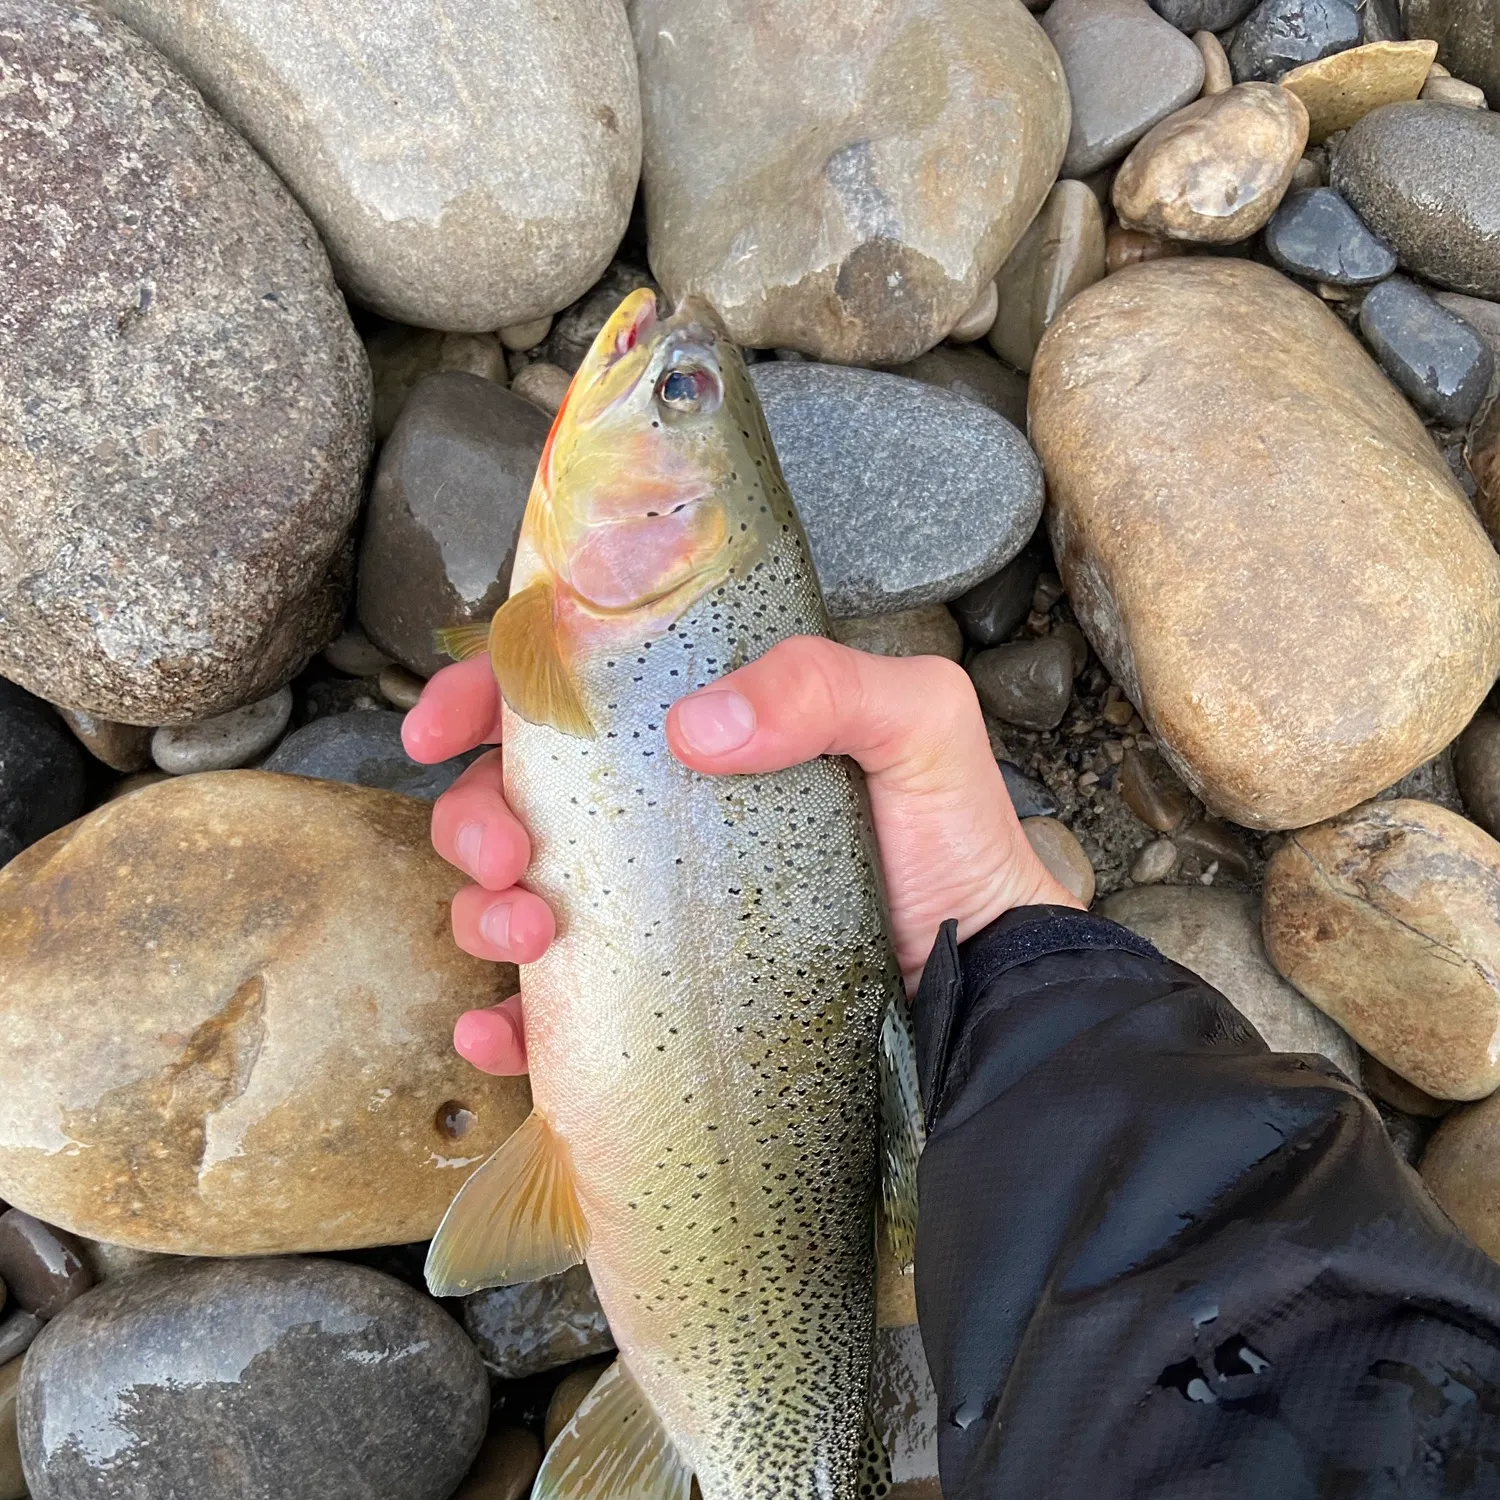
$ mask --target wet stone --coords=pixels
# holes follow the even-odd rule
[[[1297,95],[1307,109],[1310,121],[1308,139],[1313,145],[1323,144],[1331,135],[1347,129],[1371,111],[1387,104],[1415,99],[1422,89],[1437,46],[1430,41],[1379,41],[1349,49],[1290,70],[1281,80],[1282,87]]]
[[[1061,172],[1065,178],[1080,178],[1120,158],[1152,125],[1199,95],[1205,68],[1197,48],[1178,30],[1164,21],[1142,0],[1055,0],[1041,20],[1061,59],[1072,105],[1071,129]]]
[[[1186,253],[1189,247],[1182,241],[1160,238],[1140,230],[1130,229],[1116,223],[1110,226],[1106,239],[1106,273],[1112,274],[1136,264]]]
[[[87,790],[84,754],[51,707],[13,683],[0,679],[0,866],[33,843],[80,815],[84,809]]]
[[[484,1366],[459,1328],[437,1304],[380,1273],[332,1260],[292,1259],[173,1263],[107,1283],[52,1322],[27,1355],[21,1381],[19,1433],[34,1500],[157,1500],[179,1494],[198,1500],[287,1500],[291,1497],[355,1497],[365,1500],[446,1500],[480,1448],[490,1403]]]
[[[377,442],[387,440],[410,394],[426,376],[443,371],[463,372],[504,385],[507,378],[504,350],[494,333],[446,333],[435,329],[415,328],[382,320],[365,339],[374,385],[374,429]]]
[[[1241,23],[1228,50],[1235,81],[1260,80],[1276,82],[1294,68],[1357,45],[1361,38],[1357,8],[1340,0],[1262,0]]]
[[[13,1207],[0,1215],[0,1278],[7,1286],[12,1304],[44,1321],[57,1315],[66,1306],[90,1288],[93,1279],[84,1262],[79,1244],[70,1236]]]
[[[978,653],[967,666],[984,710],[1002,721],[1025,729],[1041,731],[1056,728],[1063,718],[1072,695],[1073,673],[1072,651],[1067,643],[1046,638],[1005,644]]]
[[[1026,424],[1026,379],[982,348],[956,348],[940,346],[914,360],[890,368],[890,373],[944,389],[989,407],[1023,432]]]
[[[1002,759],[999,764],[1005,786],[1018,818],[1022,820],[1033,817],[1054,817],[1060,810],[1057,799],[1045,784],[1028,775],[1012,762]]]
[[[833,620],[832,636],[844,645],[876,655],[903,657],[933,655],[957,662],[963,654],[963,635],[953,616],[945,605],[934,605],[912,610],[883,615]]]
[[[964,635],[979,646],[995,646],[1006,640],[1025,619],[1030,610],[1032,595],[1046,559],[1045,545],[1028,546],[999,572],[965,592],[949,606]]]
[[[406,754],[401,736],[403,713],[377,709],[329,715],[315,720],[287,736],[263,764],[262,770],[376,788],[433,802],[488,747],[480,747],[461,756],[431,765],[415,762]]]
[[[1463,805],[1470,818],[1494,837],[1500,838],[1500,715],[1489,709],[1481,709],[1455,743],[1453,757],[1454,769]]]
[[[1360,1059],[1360,1081],[1366,1092],[1379,1101],[1409,1115],[1425,1118],[1441,1118],[1451,1112],[1455,1107],[1452,1101],[1437,1099],[1418,1088],[1366,1052]]]
[[[518,1379],[614,1350],[613,1338],[586,1268],[580,1265],[558,1275],[531,1282],[479,1292],[463,1299],[463,1323],[489,1369],[502,1379]]]
[[[1122,798],[1133,813],[1147,826],[1162,834],[1172,833],[1186,820],[1191,810],[1191,800],[1174,775],[1153,756],[1149,758],[1138,749],[1127,749],[1124,754],[1118,785]]]
[[[1182,855],[1196,859],[1206,872],[1212,867],[1217,867],[1217,871],[1241,881],[1249,880],[1251,872],[1251,857],[1243,839],[1220,820],[1203,819],[1173,833],[1174,842]]]
[[[491,617],[506,598],[520,523],[549,428],[545,415],[514,393],[465,373],[442,373],[428,377],[414,391],[380,457],[360,547],[357,607],[360,624],[374,644],[424,679],[449,663],[434,642],[437,629]]]
[[[1456,78],[1482,90],[1492,104],[1500,104],[1500,0],[1409,0],[1401,7],[1409,36],[1435,39],[1439,44],[1438,59]]]
[[[1390,377],[1420,409],[1448,426],[1463,427],[1472,418],[1487,392],[1494,367],[1494,357],[1483,337],[1461,318],[1439,305],[1425,290],[1404,276],[1392,276],[1365,295],[1358,318],[1361,332]]]
[[[1292,191],[1284,198],[1266,228],[1265,244],[1274,261],[1289,273],[1337,286],[1367,286],[1394,273],[1398,262],[1394,251],[1368,230],[1348,203],[1332,188],[1317,187],[1307,191]]]
[[[1065,824],[1052,817],[1033,817],[1022,820],[1021,826],[1031,847],[1049,873],[1086,907],[1092,902],[1096,884],[1094,870],[1081,844]]]
[[[156,729],[151,741],[152,756],[158,768],[174,775],[230,769],[248,764],[274,744],[289,723],[292,705],[292,690],[286,686],[267,699],[194,724]]]
[[[1184,33],[1205,32],[1211,34],[1225,31],[1242,19],[1255,4],[1257,0],[1151,0],[1152,8],[1165,20]]]

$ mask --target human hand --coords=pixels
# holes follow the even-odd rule
[[[848,754],[865,770],[898,960],[909,988],[914,988],[942,921],[955,917],[960,941],[1015,905],[1080,903],[1044,869],[1021,829],[989,744],[980,708],[966,672],[941,657],[895,658],[868,655],[823,639],[801,636],[781,643],[760,659],[674,704],[665,723],[668,746],[680,761],[699,772],[722,774],[773,772],[824,754]],[[432,822],[435,849],[477,882],[458,892],[451,909],[455,939],[463,950],[485,959],[526,963],[541,957],[556,931],[552,913],[542,900],[519,883],[530,860],[530,839],[503,799],[500,750],[477,760],[435,803]],[[499,697],[487,655],[448,667],[433,677],[403,724],[403,741],[412,759],[429,764],[500,739]],[[462,1055],[487,1073],[518,1073],[526,1068],[520,1005],[515,997],[490,1010],[468,1012],[455,1027],[455,1044]]]

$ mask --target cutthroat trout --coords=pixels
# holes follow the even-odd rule
[[[870,1472],[866,1404],[873,1333],[876,1202],[885,1158],[889,1218],[909,1226],[920,1121],[900,977],[885,925],[874,848],[855,769],[829,757],[775,775],[708,778],[686,769],[666,748],[663,724],[670,704],[793,635],[827,631],[807,546],[742,359],[706,305],[690,301],[664,320],[647,290],[617,308],[581,365],[548,438],[520,534],[510,598],[491,624],[443,633],[455,656],[488,649],[503,696],[505,793],[533,839],[528,883],[557,913],[557,941],[521,977],[534,1115],[459,1193],[430,1250],[428,1282],[439,1295],[532,1279],[586,1260],[621,1353],[549,1453],[533,1494],[540,1500],[686,1500],[695,1474],[704,1500],[853,1500]]]

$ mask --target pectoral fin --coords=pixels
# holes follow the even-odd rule
[[[510,708],[528,722],[550,726],[575,737],[592,738],[596,734],[561,648],[556,625],[554,589],[544,578],[509,598],[493,620],[489,640],[492,665],[503,696]]]
[[[534,1111],[497,1152],[469,1178],[450,1206],[430,1246],[424,1274],[433,1296],[458,1296],[488,1287],[534,1280],[566,1270],[583,1259],[587,1243],[587,1229],[564,1148],[543,1117]]]
[[[548,1452],[532,1491],[532,1500],[689,1500],[692,1474],[677,1453],[652,1405],[619,1359],[600,1378]]]
[[[491,626],[489,622],[477,622],[441,628],[434,633],[438,649],[456,661],[463,661],[483,653],[488,647]]]
[[[882,1026],[880,1044],[882,1159],[882,1204],[891,1256],[900,1269],[910,1265],[914,1258],[917,1218],[917,1163],[925,1142],[925,1129],[919,1092],[915,1047],[909,1011],[903,998],[894,992],[889,999]]]

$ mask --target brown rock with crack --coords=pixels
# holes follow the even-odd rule
[[[1095,651],[1146,721],[1172,767],[1212,810],[1250,828],[1298,828],[1338,813],[1386,787],[1449,743],[1473,714],[1500,668],[1500,562],[1420,421],[1336,316],[1277,272],[1245,260],[1186,257],[1132,267],[1083,292],[1064,308],[1040,346],[1030,385],[1031,435],[1046,468],[1052,541],[1073,605]]]
[[[936,343],[962,318],[1027,227],[1056,175],[1068,134],[1069,102],[1061,65],[1043,31],[1017,0],[835,0],[811,7],[798,0],[638,0],[630,9],[640,57],[645,136],[644,178],[652,269],[673,299],[691,291],[707,295],[742,344],[796,349],[822,360],[870,364],[909,361]],[[734,79],[734,106],[724,106],[725,78]]]
[[[430,849],[427,803],[361,787],[234,770],[161,782],[115,801],[31,847],[0,872],[0,1198],[73,1232],[133,1248],[197,1255],[284,1254],[427,1239],[465,1177],[518,1126],[530,1107],[524,1081],[486,1077],[463,1063],[451,1048],[452,1023],[465,1009],[492,1004],[515,989],[515,970],[467,957],[452,944],[447,905],[463,879]]]
[[[1287,189],[1307,140],[1308,113],[1296,96],[1270,83],[1247,82],[1194,102],[1154,126],[1133,149],[1115,177],[1111,196],[1122,224],[1150,234],[1198,243],[1229,244],[1248,238],[1268,221]]]
[[[1262,914],[1267,953],[1279,971],[1384,1065],[1437,1099],[1481,1099],[1500,1084],[1500,1061],[1493,1044],[1500,1027],[1500,844],[1462,817],[1432,803],[1401,799],[1364,804],[1336,819],[1295,833],[1268,864]]]

